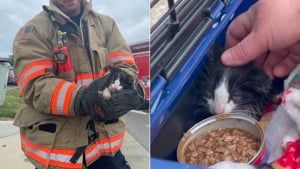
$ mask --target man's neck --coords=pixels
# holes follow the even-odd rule
[[[80,19],[82,15],[83,11],[82,7],[78,15],[74,16],[70,16],[70,19],[78,25],[80,25]]]

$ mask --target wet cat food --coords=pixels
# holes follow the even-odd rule
[[[191,164],[205,166],[209,166],[221,161],[228,160],[236,162],[243,162],[247,163],[253,158],[258,151],[260,147],[260,140],[254,136],[247,132],[240,129],[224,128],[220,128],[208,132],[208,133],[200,135],[194,138],[187,146],[184,152],[185,160],[186,162]]]

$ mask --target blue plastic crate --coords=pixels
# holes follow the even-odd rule
[[[188,92],[185,90],[189,89],[190,85],[196,76],[205,60],[206,53],[212,44],[215,42],[222,45],[224,42],[226,30],[228,25],[233,18],[250,7],[256,0],[232,0],[224,2],[227,3],[221,11],[221,13],[217,13],[213,15],[220,17],[219,18],[206,33],[199,43],[198,45],[181,67],[176,73],[176,74],[171,80],[167,79],[160,75],[151,80],[151,101],[150,122],[151,128],[150,132],[151,144],[151,169],[175,169],[179,169],[183,168],[187,169],[202,168],[188,165],[184,165],[177,162],[174,156],[176,149],[174,142],[178,142],[179,134],[182,135],[183,131],[181,131],[183,124],[176,127],[176,124],[172,124],[172,119],[175,123],[176,118],[170,119],[176,110],[184,100],[182,97]],[[162,130],[172,130],[164,128],[173,128],[178,131],[176,134],[176,139],[164,133],[169,133]],[[169,146],[174,151],[171,153],[166,153],[168,155],[160,155],[165,153],[164,148]],[[161,145],[160,150],[156,150],[155,147],[159,147],[161,143],[166,145]],[[219,1],[221,5],[224,1]],[[158,144],[156,140],[164,140],[162,141],[158,141]],[[222,8],[222,5],[218,6]],[[219,11],[221,9],[215,9]],[[166,126],[167,122],[169,126]],[[159,153],[152,153],[155,152],[156,151]],[[172,154],[170,158],[170,154]]]

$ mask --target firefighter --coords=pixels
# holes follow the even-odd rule
[[[51,168],[65,168],[79,169],[83,168],[94,169],[126,169],[130,168],[128,164],[120,150],[123,142],[125,131],[125,125],[120,117],[132,109],[137,109],[143,106],[143,98],[135,89],[128,89],[113,93],[110,100],[105,100],[99,93],[103,88],[110,75],[105,67],[112,66],[120,68],[135,78],[137,77],[138,70],[133,57],[128,46],[120,33],[114,20],[108,16],[95,12],[91,6],[91,1],[81,0],[66,1],[58,0],[50,0],[48,6],[43,6],[43,11],[24,25],[16,35],[13,46],[14,62],[14,68],[17,78],[20,93],[24,100],[25,104],[15,117],[14,124],[20,128],[21,148],[32,164],[38,169]]]

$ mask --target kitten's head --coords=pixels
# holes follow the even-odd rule
[[[124,89],[129,89],[134,87],[134,81],[133,77],[124,71],[119,68],[115,67],[113,67],[109,66],[110,74],[109,89],[112,91],[118,91]]]
[[[221,50],[219,49],[213,48],[214,51],[209,53],[207,62],[203,67],[199,76],[194,82],[195,93],[194,100],[199,107],[198,112],[209,112],[213,114],[238,113],[247,114],[255,118],[259,119],[266,103],[269,98],[269,93],[272,82],[270,78],[266,75],[264,71],[256,67],[251,63],[238,67],[227,67],[221,63],[220,58]]]

